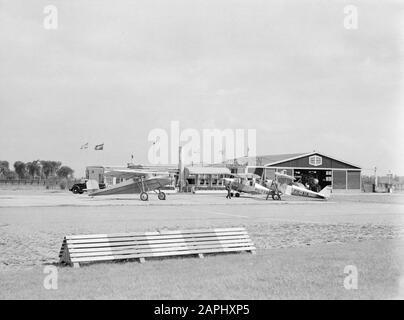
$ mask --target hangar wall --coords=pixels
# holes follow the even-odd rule
[[[319,153],[310,153],[308,154],[302,154],[291,159],[285,159],[271,163],[267,163],[261,166],[249,166],[247,170],[249,172],[255,173],[261,176],[264,174],[266,179],[274,179],[276,170],[279,172],[285,170],[288,175],[292,175],[298,177],[303,174],[310,174],[320,179],[321,188],[327,185],[331,185],[334,190],[353,190],[360,191],[361,187],[361,168],[346,162],[329,157]],[[274,156],[264,156],[269,158]]]
[[[359,171],[354,171],[348,170],[347,173],[347,180],[348,182],[347,189],[360,189],[361,187],[361,176],[360,178],[361,172]]]
[[[347,177],[346,170],[342,170],[340,171],[334,170],[333,173],[333,181],[332,185],[333,189],[346,189],[347,183]]]

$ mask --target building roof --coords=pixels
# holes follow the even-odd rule
[[[311,153],[291,153],[289,154],[279,154],[267,155],[252,157],[245,157],[237,158],[235,161],[239,164],[244,164],[251,163],[255,161],[257,165],[265,165],[274,163],[281,162],[291,159],[304,156],[309,154]],[[228,160],[224,162],[224,163],[228,165],[232,165],[234,162],[234,160]]]
[[[189,167],[185,167],[185,169],[186,175],[195,174],[231,174],[231,170],[225,167],[203,167],[195,166],[191,166]]]
[[[279,164],[285,163],[285,162],[305,157],[317,154],[318,155],[330,158],[353,167],[360,169],[360,166],[350,163],[344,160],[336,159],[335,157],[324,154],[324,153],[313,151],[314,152],[301,153],[279,154],[258,156],[254,157],[245,157],[236,159],[236,163],[240,165],[265,166],[273,166]],[[231,166],[234,162],[233,160],[229,160],[224,163]]]
[[[295,153],[291,154],[286,154],[268,155],[260,156],[256,157],[257,162],[262,162],[262,165],[270,164],[279,162],[283,162],[288,160],[290,159],[299,158],[309,154],[310,153]]]

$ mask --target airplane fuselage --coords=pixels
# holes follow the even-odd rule
[[[245,183],[237,182],[232,182],[230,185],[231,189],[237,192],[240,192],[252,194],[265,194],[269,192],[269,189],[255,182],[251,184],[250,182]]]
[[[91,196],[114,195],[121,194],[136,194],[140,193],[144,190],[148,191],[152,191],[163,187],[171,184],[171,179],[166,176],[153,176],[155,177],[150,177],[143,180],[135,178],[129,179],[126,181],[108,187],[104,189],[97,190],[89,194]]]
[[[328,198],[320,193],[319,193],[300,187],[292,185],[287,187],[286,190],[285,194],[289,195],[305,197],[320,199],[326,199]]]

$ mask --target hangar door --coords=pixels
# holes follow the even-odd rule
[[[270,169],[266,168],[265,171],[265,175],[266,179],[274,180],[275,178],[275,169]]]
[[[344,170],[333,170],[333,183],[332,185],[333,189],[346,189],[346,171]]]
[[[348,177],[348,189],[360,189],[360,171],[348,171],[347,174],[348,174],[347,179]]]

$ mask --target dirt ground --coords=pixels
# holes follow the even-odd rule
[[[92,198],[85,195],[74,195],[66,192],[42,191],[0,190],[0,279],[9,284],[17,272],[29,272],[58,261],[58,253],[64,236],[70,234],[134,232],[150,231],[161,229],[209,228],[218,227],[242,226],[247,229],[257,248],[257,256],[264,256],[276,251],[284,254],[289,250],[300,250],[312,254],[319,248],[319,252],[336,244],[341,255],[357,244],[383,243],[372,250],[372,246],[367,245],[367,256],[376,257],[381,254],[375,250],[383,246],[383,252],[390,251],[398,270],[402,270],[402,250],[398,250],[404,240],[404,194],[368,194],[334,195],[330,201],[312,201],[293,197],[278,201],[271,201],[249,197],[227,200],[222,193],[192,195],[186,194],[169,194],[166,201],[160,201],[152,194],[148,203],[139,201],[137,195],[131,196]],[[391,273],[391,282],[399,286],[400,280],[404,273]],[[279,277],[283,277],[280,269]],[[322,263],[327,264],[327,258]]]

